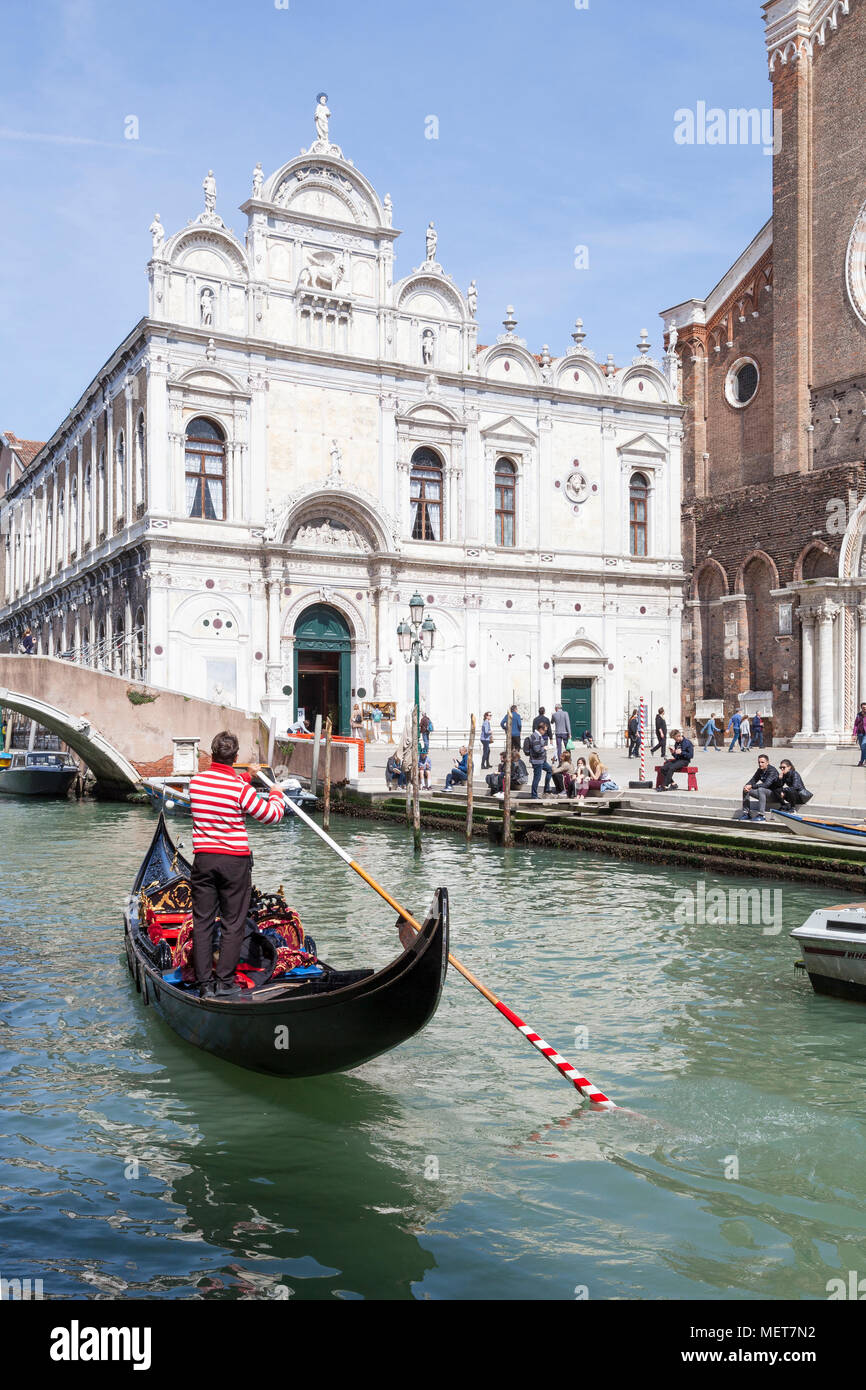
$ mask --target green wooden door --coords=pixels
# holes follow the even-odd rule
[[[304,674],[306,667],[317,674],[321,674],[322,653],[337,653],[339,660],[337,684],[337,698],[338,710],[333,732],[347,735],[350,731],[351,683],[351,636],[345,620],[338,611],[325,604],[315,604],[303,612],[297,620],[294,633],[294,714],[297,718],[300,676]],[[323,721],[329,711],[324,707],[327,702],[327,681],[319,680],[322,690],[321,709],[314,709],[311,713],[322,713]]]
[[[580,739],[586,729],[592,732],[592,678],[565,678],[562,683],[561,692],[561,703],[569,715],[573,738]]]

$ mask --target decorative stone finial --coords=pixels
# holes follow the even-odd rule
[[[610,379],[615,375],[616,369],[615,360],[613,354],[608,354],[605,369],[606,374]]]
[[[541,363],[542,367],[549,367],[551,363],[551,357],[549,347],[549,345],[543,344],[541,351]]]
[[[642,357],[647,355],[650,350],[650,345],[647,331],[645,328],[641,330],[639,341],[637,345],[636,344],[638,351]]]
[[[575,322],[575,329],[571,336],[577,349],[581,348],[586,336],[583,327],[583,322],[582,318],[578,317]]]
[[[508,305],[506,311],[506,316],[503,321],[503,325],[509,335],[513,334],[518,322],[515,317],[513,305]]]

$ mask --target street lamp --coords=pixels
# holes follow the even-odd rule
[[[424,600],[416,590],[409,602],[409,621],[403,620],[397,626],[398,647],[407,663],[414,663],[415,669],[414,697],[417,735],[420,744],[419,664],[421,660],[427,660],[432,652],[435,640],[436,625],[430,616],[424,617]]]

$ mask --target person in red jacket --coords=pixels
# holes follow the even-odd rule
[[[240,957],[252,886],[252,858],[244,820],[246,814],[268,825],[281,822],[285,809],[283,792],[275,786],[265,801],[233,767],[238,755],[238,738],[225,730],[212,739],[212,767],[191,777],[189,791],[192,811],[194,858],[191,877],[193,916],[193,963],[200,996],[221,999],[239,998],[243,993],[234,976]],[[219,959],[215,977],[213,967],[213,932],[218,909],[222,931]]]

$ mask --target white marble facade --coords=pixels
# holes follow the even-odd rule
[[[340,614],[351,639],[351,688],[407,709],[413,676],[397,649],[396,628],[417,589],[438,627],[436,650],[422,670],[422,693],[438,731],[460,730],[490,707],[499,720],[514,695],[523,709],[557,701],[564,678],[591,679],[593,733],[611,743],[638,693],[665,707],[672,724],[679,718],[682,587],[680,524],[682,414],[669,366],[652,361],[644,335],[628,365],[597,364],[579,324],[563,354],[529,351],[510,307],[495,342],[478,349],[475,283],[461,291],[438,258],[446,253],[433,224],[412,234],[422,264],[398,274],[393,208],[331,140],[320,103],[314,144],[267,177],[255,166],[244,242],[221,220],[214,174],[204,180],[205,210],[173,235],[153,220],[148,315],[119,348],[7,499],[7,590],[0,635],[11,640],[32,613],[70,592],[88,593],[87,574],[111,575],[113,558],[134,551],[144,594],[146,675],[155,684],[273,714],[283,728],[295,711],[293,634],[306,609],[321,603]],[[83,440],[75,459],[92,522],[76,517],[78,539],[37,571],[18,559],[24,527],[38,526],[37,491],[64,462],[71,440]],[[118,527],[100,527],[101,456],[94,415],[124,390],[129,400],[127,438],[141,434],[103,486],[128,495]],[[412,482],[419,458],[440,497],[421,517]],[[633,484],[646,495],[645,556],[629,521]],[[513,495],[496,492],[497,469],[513,480]],[[191,447],[204,480],[189,477]]]

